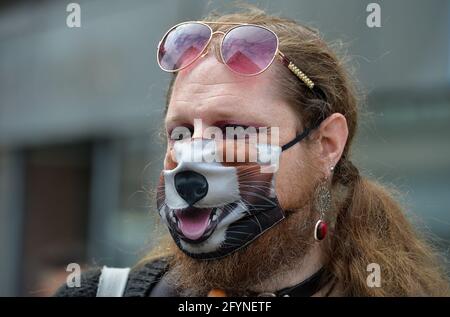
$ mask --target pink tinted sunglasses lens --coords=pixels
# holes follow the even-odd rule
[[[208,42],[211,36],[211,29],[205,25],[198,23],[186,23],[178,26],[168,32],[161,42],[158,53],[158,60],[162,68],[167,71],[175,71],[189,64],[201,54]]]
[[[237,27],[231,30],[225,35],[221,48],[222,56],[225,63],[234,71],[241,74],[250,75],[256,74],[264,70],[272,61],[277,51],[278,45],[278,40],[275,34],[264,28],[256,26],[247,25]]]

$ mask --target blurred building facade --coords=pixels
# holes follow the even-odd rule
[[[169,27],[181,21],[198,19],[213,8],[226,9],[227,2],[188,1],[96,0],[78,2],[81,7],[81,28],[67,28],[66,23],[68,1],[10,1],[0,7],[0,296],[23,295],[48,295],[65,277],[67,263],[130,266],[154,243],[155,212],[152,192],[162,166],[164,144],[160,137],[168,75],[160,71],[156,63],[156,44]],[[419,217],[423,226],[441,239],[444,250],[450,237],[450,142],[450,3],[444,0],[422,1],[380,1],[382,27],[369,29],[366,24],[368,1],[289,1],[278,1],[248,1],[269,11],[293,18],[320,29],[328,40],[341,39],[349,44],[347,49],[361,86],[367,91],[367,110],[372,114],[364,119],[354,149],[355,160],[364,173],[396,186],[405,194],[404,201],[412,218]]]

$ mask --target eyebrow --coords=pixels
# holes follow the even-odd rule
[[[236,107],[230,107],[229,105],[219,104],[218,105],[210,108],[208,116],[208,119],[214,118],[213,120],[209,120],[212,124],[216,125],[223,124],[240,124],[257,128],[262,127],[267,127],[271,125],[261,118],[257,118],[248,116],[242,116],[236,115]],[[164,123],[167,130],[168,127],[173,128],[179,125],[184,125],[187,123],[193,123],[193,119],[197,118],[185,114],[183,111],[182,113],[176,113],[171,116],[170,117],[166,116]]]
[[[230,101],[223,101],[219,102],[208,102],[207,105],[208,109],[204,111],[210,116],[213,116],[225,119],[225,120],[231,118],[235,118],[236,108],[236,102]],[[195,102],[183,100],[177,100],[173,103],[179,108],[183,109],[182,111],[178,111],[171,116],[166,115],[165,120],[166,124],[168,121],[177,122],[186,122],[186,118],[193,119],[192,114],[184,109],[182,105],[176,105],[178,103],[190,103],[191,105]],[[198,106],[200,105],[194,105],[194,108]],[[188,112],[188,114],[185,113]]]

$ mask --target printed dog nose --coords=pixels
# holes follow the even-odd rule
[[[191,206],[204,197],[205,197],[208,191],[208,183],[205,177],[197,172],[191,171],[183,171],[176,174],[174,178],[175,187],[179,195]]]

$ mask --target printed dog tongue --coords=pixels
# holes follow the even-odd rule
[[[189,208],[178,212],[177,211],[176,215],[179,221],[179,228],[185,237],[191,240],[196,240],[203,236],[208,226],[210,216],[212,209],[207,209]]]

